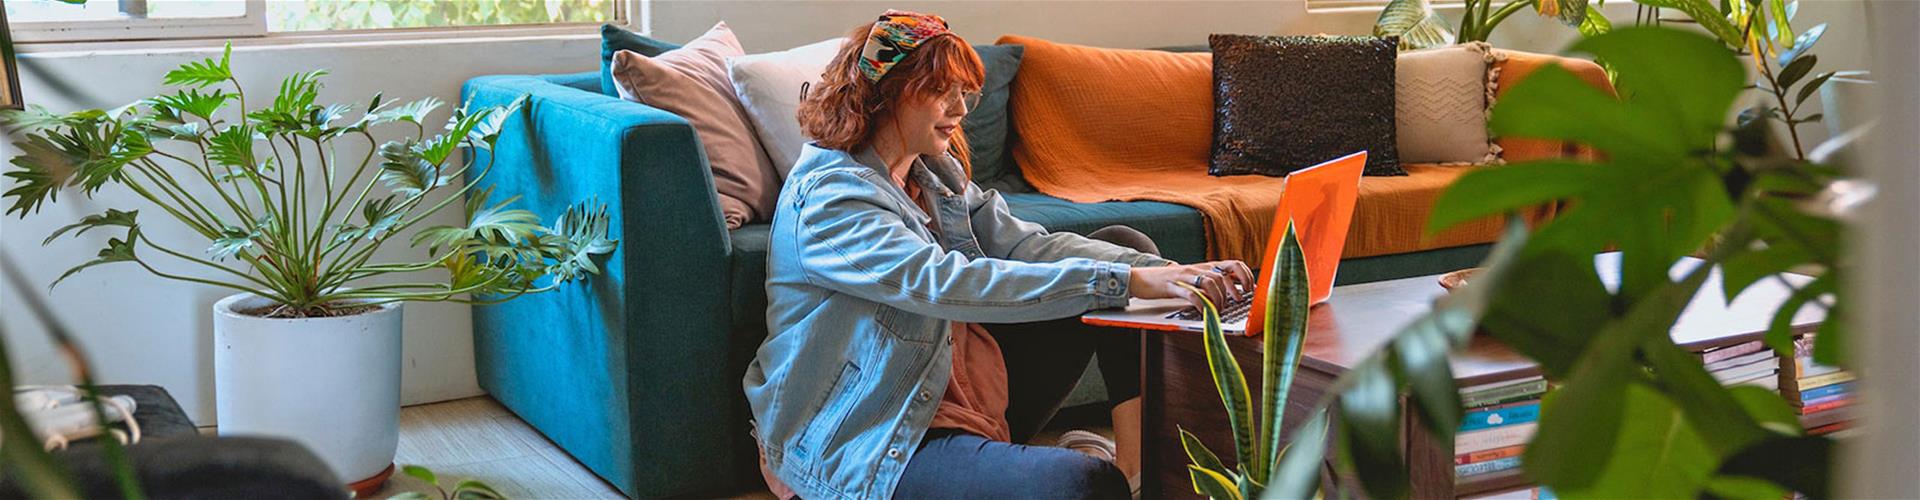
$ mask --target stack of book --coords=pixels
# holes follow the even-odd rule
[[[1779,388],[1780,358],[1760,340],[1717,348],[1698,353],[1707,370],[1724,386],[1749,385],[1760,386],[1772,391]]]
[[[1468,481],[1499,472],[1518,469],[1524,448],[1536,429],[1539,416],[1540,400],[1548,386],[1543,377],[1533,377],[1463,388],[1461,394],[1465,416],[1455,438],[1456,481]]]
[[[1795,355],[1791,363],[1782,363],[1778,381],[1782,394],[1798,411],[1802,425],[1813,435],[1824,435],[1852,428],[1851,406],[1854,401],[1854,374],[1839,368],[1817,364],[1812,359],[1814,337],[1810,335],[1795,339]]]

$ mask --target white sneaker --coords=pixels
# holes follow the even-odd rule
[[[1103,435],[1091,431],[1080,429],[1074,429],[1063,433],[1058,440],[1057,446],[1079,452],[1117,465],[1117,447],[1115,442]],[[1127,477],[1127,481],[1134,499],[1140,498],[1142,482],[1141,478],[1138,474]]]

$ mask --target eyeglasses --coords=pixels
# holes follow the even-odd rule
[[[944,96],[948,103],[957,103],[963,106],[963,112],[969,113],[973,110],[977,109],[979,104],[983,97],[983,93],[978,91],[960,91],[956,89],[945,93]]]

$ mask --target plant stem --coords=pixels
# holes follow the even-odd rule
[[[1515,0],[1503,6],[1489,17],[1483,20],[1483,26],[1480,27],[1484,32],[1481,38],[1481,42],[1489,38],[1493,29],[1510,16],[1521,8],[1530,5],[1534,5],[1537,0]],[[1544,0],[1547,1],[1557,1],[1555,0]]]
[[[278,291],[277,287],[266,281],[216,263],[188,255],[168,248],[158,244],[145,234],[141,234],[139,238],[147,245],[166,254],[243,278],[260,286]]]

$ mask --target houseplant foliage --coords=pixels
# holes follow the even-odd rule
[[[1789,489],[1818,499],[1827,496],[1831,439],[1804,435],[1791,408],[1777,392],[1752,386],[1725,388],[1667,334],[1717,266],[1725,295],[1731,298],[1762,279],[1777,279],[1794,291],[1777,309],[1764,340],[1777,351],[1791,358],[1791,316],[1804,307],[1828,307],[1814,356],[1822,363],[1845,365],[1844,263],[1839,260],[1841,227],[1822,197],[1842,178],[1838,168],[1803,161],[1780,150],[1762,124],[1730,127],[1726,122],[1746,80],[1740,60],[1718,40],[1681,30],[1635,26],[1581,40],[1571,49],[1610,61],[1618,74],[1619,99],[1590,87],[1566,70],[1549,65],[1513,87],[1495,109],[1489,126],[1501,135],[1564,140],[1590,145],[1606,154],[1598,161],[1545,160],[1484,169],[1466,174],[1444,193],[1435,208],[1429,230],[1544,203],[1567,203],[1561,215],[1521,239],[1509,235],[1490,260],[1486,278],[1476,278],[1453,320],[1432,319],[1449,311],[1443,303],[1425,321],[1452,333],[1477,328],[1535,361],[1557,387],[1544,400],[1539,427],[1522,460],[1526,476],[1568,497],[1777,497]],[[1374,497],[1408,496],[1398,438],[1399,390],[1412,392],[1407,401],[1436,440],[1451,442],[1461,410],[1444,355],[1461,342],[1409,341],[1427,331],[1417,322],[1371,360],[1344,374],[1338,384],[1340,463]],[[1616,288],[1605,286],[1595,270],[1594,254],[1611,249],[1622,253]],[[1308,494],[1314,478],[1289,476],[1272,480],[1296,497]],[[1319,436],[1298,433],[1290,453],[1322,453]],[[1788,269],[1813,276],[1806,283],[1779,277]],[[1688,255],[1700,256],[1705,265],[1673,268]]]
[[[252,107],[230,64],[231,45],[219,58],[187,63],[164,75],[177,90],[110,110],[89,109],[59,115],[40,109],[6,115],[20,129],[13,142],[22,154],[14,158],[6,213],[24,216],[55,200],[62,188],[75,188],[89,196],[111,185],[129,190],[208,242],[204,249],[180,248],[154,240],[143,231],[141,211],[110,209],[56,230],[45,242],[95,229],[124,230],[92,259],[65,272],[55,283],[94,265],[130,261],[159,276],[254,294],[279,303],[276,318],[340,315],[343,305],[405,301],[492,301],[549,289],[598,270],[592,258],[612,251],[605,208],[580,205],[565,211],[552,227],[542,227],[533,213],[509,207],[514,200],[490,201],[487,188],[479,188],[492,164],[477,166],[461,149],[492,148],[504,123],[521,105],[476,109],[456,108],[440,133],[428,136],[427,116],[443,104],[432,97],[397,105],[376,94],[353,118],[351,105],[317,103],[324,71],[299,72],[284,79],[270,102]],[[464,202],[465,224],[424,227],[410,239],[430,256],[418,262],[373,263],[376,249],[451,205]],[[448,271],[447,283],[369,283],[376,277],[434,269]],[[209,271],[211,279],[164,271],[153,264],[163,258]],[[363,141],[368,152],[356,158],[338,153],[338,145]],[[385,142],[375,139],[375,127],[413,132]]]
[[[1592,35],[1609,31],[1613,24],[1597,9],[1604,0],[1517,0],[1510,0],[1496,8],[1494,0],[1465,0],[1462,15],[1456,31],[1448,31],[1449,22],[1432,8],[1428,0],[1390,0],[1376,21],[1373,32],[1374,36],[1400,36],[1400,50],[1414,50],[1467,42],[1487,42],[1494,29],[1512,15],[1522,10],[1531,9],[1541,16],[1551,18],[1576,28],[1584,35]]]
[[[1270,268],[1274,270],[1265,291],[1264,344],[1261,398],[1256,409],[1244,375],[1226,342],[1216,307],[1203,297],[1204,348],[1211,374],[1225,407],[1235,443],[1235,467],[1228,467],[1195,436],[1182,429],[1180,435],[1184,449],[1192,462],[1187,468],[1195,492],[1221,499],[1256,499],[1282,467],[1304,467],[1307,474],[1319,470],[1312,461],[1287,463],[1281,460],[1285,406],[1304,343],[1309,306],[1308,283],[1303,254],[1291,221],[1286,221],[1286,232]],[[1314,424],[1324,428],[1324,418],[1314,418]]]

